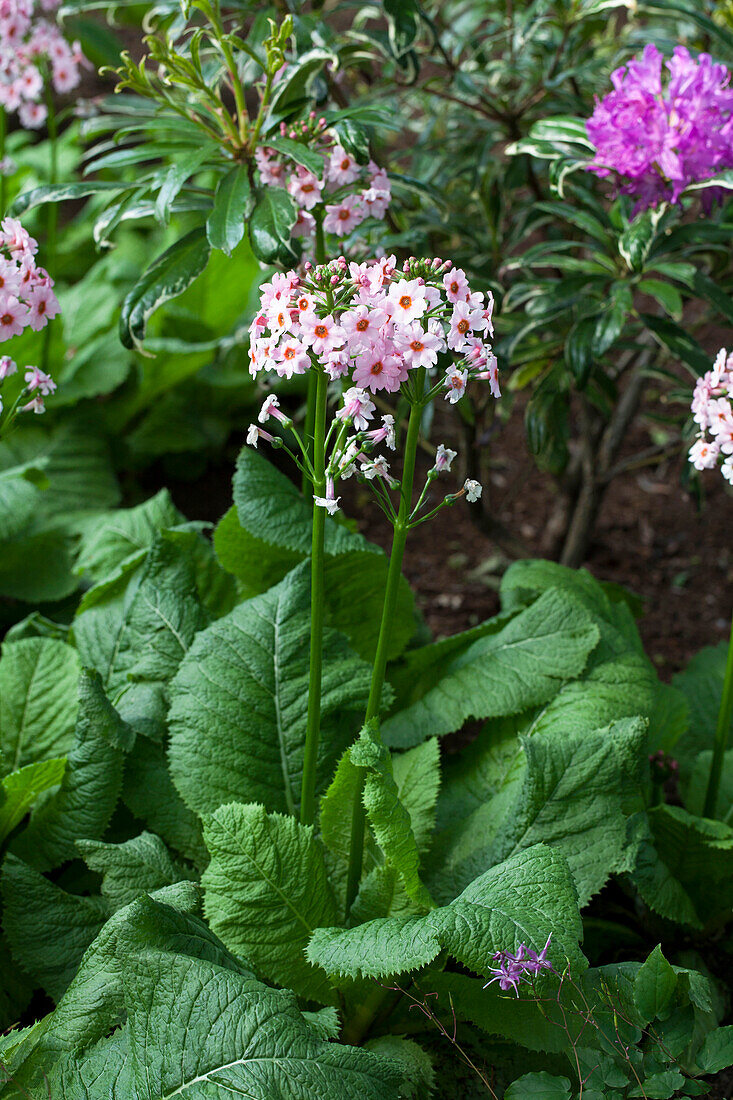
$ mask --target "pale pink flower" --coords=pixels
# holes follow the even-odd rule
[[[482,320],[480,311],[473,309],[467,302],[458,302],[454,307],[448,337],[448,345],[452,350],[462,352],[468,345],[467,338]]]
[[[354,182],[360,174],[360,169],[356,160],[339,145],[336,145],[331,154],[327,167],[327,177],[329,181],[340,187]]]
[[[401,325],[408,325],[422,317],[428,307],[426,288],[422,280],[412,280],[404,279],[393,283],[389,286],[387,298],[394,322]]]
[[[445,383],[447,390],[446,398],[451,404],[455,404],[464,394],[466,389],[468,378],[468,374],[467,370],[461,370],[456,367],[452,367],[446,372]]]
[[[279,401],[276,395],[271,394],[265,400],[258,414],[258,422],[262,424],[266,423],[268,419],[272,418],[278,421],[286,427],[290,427],[293,421],[280,410]]]
[[[35,366],[28,366],[25,371],[25,380],[26,388],[31,391],[38,389],[40,393],[45,396],[52,394],[57,388],[56,384],[50,376]]]
[[[345,338],[345,334],[332,315],[321,318],[314,314],[306,313],[301,316],[302,338],[304,344],[311,346],[316,355],[325,355],[343,345]]]
[[[335,414],[336,418],[344,421],[351,420],[356,431],[362,431],[366,430],[376,408],[375,404],[371,400],[365,390],[353,386],[345,392],[343,396],[344,405]]]
[[[364,347],[378,339],[380,330],[388,319],[388,314],[384,310],[377,308],[371,309],[363,303],[344,313],[341,318],[341,325],[350,348],[356,349]]]
[[[345,197],[339,204],[327,204],[323,227],[326,232],[333,233],[341,238],[350,232],[364,220],[365,212],[359,196],[351,195]]]
[[[278,345],[275,355],[277,373],[282,377],[290,378],[294,375],[300,375],[306,372],[311,366],[311,361],[306,347],[294,338],[289,338]]]
[[[404,327],[396,327],[394,335],[394,343],[396,348],[410,368],[429,367],[436,365],[438,353],[443,350],[444,342],[435,334],[431,332],[424,332],[419,323],[415,322]]]
[[[433,469],[437,473],[444,471],[450,471],[452,462],[457,456],[457,452],[449,448],[446,448],[443,444],[439,444],[436,453],[435,463]]]
[[[28,315],[30,327],[35,331],[39,331],[45,327],[48,322],[59,314],[60,308],[57,298],[49,286],[36,285],[32,287],[26,299],[29,311]]]
[[[373,393],[383,390],[390,392],[396,391],[407,377],[407,371],[400,357],[394,354],[390,344],[383,340],[379,340],[370,347],[363,349],[356,362],[353,374],[354,384],[363,389],[370,389]]]
[[[17,372],[17,364],[8,356],[2,356],[0,359],[0,382]]]
[[[0,294],[0,343],[14,336],[19,336],[27,323],[28,311],[27,307],[14,295]]]
[[[720,451],[720,447],[718,443],[709,441],[701,437],[694,443],[689,452],[689,460],[695,468],[700,471],[707,469],[713,468],[716,464]]]
[[[300,168],[291,179],[288,185],[288,191],[300,206],[306,210],[310,210],[320,202],[323,183],[312,173]]]
[[[482,486],[478,481],[470,479],[466,479],[463,487],[466,495],[466,499],[470,504],[476,501],[482,496]]]
[[[468,282],[464,270],[455,268],[449,271],[443,277],[443,285],[445,289],[447,300],[454,304],[460,301],[465,301],[469,292]]]

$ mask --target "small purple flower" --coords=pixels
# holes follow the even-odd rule
[[[621,179],[621,192],[637,198],[637,209],[643,209],[663,201],[676,202],[688,184],[706,179],[733,165],[733,89],[729,88],[730,74],[725,65],[714,63],[708,54],[702,53],[695,60],[685,47],[676,47],[672,58],[664,63],[669,75],[664,89],[662,78],[663,54],[652,44],[647,44],[640,59],[634,59],[612,73],[613,91],[597,102],[593,114],[586,124],[588,135],[595,147],[596,157],[588,169],[603,177],[615,174]]]
[[[540,953],[522,943],[515,953],[505,951],[497,952],[491,960],[499,965],[487,968],[493,976],[482,988],[486,988],[491,984],[498,981],[501,989],[505,991],[513,988],[515,995],[519,995],[518,984],[522,981],[528,981],[545,969],[554,972],[554,968],[547,958],[547,954],[551,939],[551,933]]]

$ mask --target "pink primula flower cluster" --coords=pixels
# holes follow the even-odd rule
[[[37,243],[17,220],[8,217],[3,220],[0,227],[0,343],[20,335],[27,327],[40,332],[59,312],[59,305],[53,290],[53,282],[46,271],[36,264]],[[43,397],[55,392],[56,383],[45,373],[35,366],[24,367],[24,387],[13,411],[42,413],[44,409]],[[8,356],[1,356],[0,361],[0,387],[8,377],[17,373],[17,364]],[[31,400],[23,405],[19,403],[27,394],[32,394]],[[0,412],[4,406],[0,398]]]
[[[9,217],[2,221],[0,230],[0,343],[20,334],[29,326],[35,331],[40,331],[59,311],[59,305],[53,290],[53,281],[45,270],[37,265],[35,258],[38,245],[17,220]]]
[[[324,367],[331,379],[345,379],[361,390],[395,392],[407,381],[410,371],[423,367],[436,372],[440,357],[448,356],[450,364],[444,372],[445,396],[452,404],[462,397],[471,378],[478,377],[489,381],[494,395],[499,396],[497,364],[487,340],[492,334],[493,296],[471,291],[464,272],[438,260],[427,262],[407,261],[400,271],[394,257],[348,265],[344,257],[320,269],[309,268],[302,279],[295,271],[276,275],[261,288],[261,308],[250,328],[250,371],[254,377],[262,371],[274,371],[283,378],[305,373],[315,361]]]
[[[368,218],[383,220],[391,199],[391,185],[386,172],[370,160],[366,165],[360,165],[355,158],[343,148],[329,131],[325,118],[317,119],[314,112],[309,119],[288,129],[285,123],[281,124],[281,136],[300,143],[321,154],[323,158],[323,173],[316,174],[272,148],[257,148],[255,155],[261,179],[266,184],[286,188],[298,205],[298,219],[292,234],[309,240],[314,237],[316,225],[313,209],[321,205],[324,209],[323,230],[342,239]]]
[[[698,436],[689,453],[689,460],[697,470],[712,469],[722,458],[721,471],[728,482],[733,484],[733,354],[721,349],[716,358],[712,369],[698,379],[694,391],[691,409],[699,431]]]
[[[472,291],[463,272],[440,260],[409,260],[398,270],[394,256],[361,263],[349,263],[342,257],[318,268],[306,263],[304,276],[293,271],[277,275],[261,287],[261,309],[250,327],[250,371],[254,378],[270,372],[287,379],[317,367],[342,386],[342,398],[333,423],[342,425],[330,456],[325,496],[316,496],[316,503],[333,513],[339,506],[334,484],[355,472],[390,489],[396,486],[384,457],[374,458],[370,452],[380,443],[395,448],[394,418],[387,413],[376,427],[373,422],[376,406],[371,395],[397,392],[418,369],[430,380],[425,401],[441,393],[453,404],[463,396],[471,379],[488,382],[494,397],[500,396],[497,363],[487,340],[492,334],[493,297]],[[260,438],[279,446],[282,442],[261,426],[272,418],[293,431],[292,421],[281,412],[275,396],[269,396],[256,423],[250,426],[248,442],[256,446]],[[449,468],[456,453],[441,445],[428,481]],[[481,496],[481,485],[469,480],[459,494],[474,502]]]
[[[652,44],[647,44],[641,57],[632,60],[612,74],[613,91],[597,102],[594,113],[585,126],[596,151],[590,170],[601,176],[617,175],[622,183],[621,192],[635,196],[640,209],[665,201],[677,202],[683,190],[692,183],[704,180],[733,165],[733,90],[730,86],[730,74],[725,65],[715,63],[704,53],[695,58],[682,46],[675,48],[672,58],[664,63],[669,75],[664,85],[662,78],[663,54]]]
[[[42,16],[55,12],[61,0],[0,0],[0,106],[9,112],[17,111],[21,125],[27,129],[39,128],[46,122],[48,108],[42,103],[46,73],[57,93],[62,94],[70,91],[80,83],[79,69],[85,60],[78,42],[68,43],[57,24]]]

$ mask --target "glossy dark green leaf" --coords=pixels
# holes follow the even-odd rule
[[[650,211],[646,211],[635,218],[629,227],[624,231],[619,239],[618,248],[620,254],[632,271],[641,271],[654,239],[655,232],[653,218]]]
[[[280,188],[269,187],[260,194],[250,219],[250,239],[254,255],[263,262],[268,264],[275,263],[288,264],[297,259],[297,254],[290,241],[291,231],[297,219],[297,206],[294,199],[284,190]]]
[[[594,315],[579,320],[572,328],[566,341],[564,350],[565,360],[573,375],[578,388],[583,389],[586,385],[595,356],[595,335],[598,316]]]
[[[672,354],[691,367],[695,374],[702,374],[711,367],[711,359],[701,346],[686,330],[676,323],[668,319],[641,313],[640,318],[644,324]]]
[[[322,154],[297,141],[287,137],[279,136],[275,136],[267,138],[267,146],[283,154],[299,165],[321,178],[324,171],[324,158]]]
[[[333,128],[337,134],[344,149],[356,159],[359,164],[366,164],[370,159],[369,138],[367,132],[361,124],[349,118],[345,118],[334,124]]]
[[[205,269],[210,255],[210,247],[203,228],[196,228],[184,236],[153,262],[123,301],[120,323],[120,339],[127,348],[141,347],[149,318],[160,306],[183,293]]]
[[[595,328],[595,348],[596,354],[601,355],[609,349],[622,332],[627,313],[632,306],[632,297],[630,288],[627,284],[619,283],[613,289],[610,303],[607,309],[597,317]]]
[[[383,7],[388,20],[388,33],[390,46],[396,58],[401,58],[413,46],[419,30],[420,22],[420,7],[416,0],[384,0]]]
[[[733,321],[733,298],[715,282],[700,271],[695,273],[693,282],[694,288],[698,295],[709,302],[729,321]]]
[[[233,167],[220,181],[215,196],[213,209],[207,221],[206,232],[209,243],[212,247],[230,254],[243,238],[246,223],[252,212],[254,201],[247,166],[242,164]]]
[[[79,199],[103,192],[118,192],[125,189],[126,184],[100,181],[91,181],[66,184],[48,185],[36,188],[19,195],[15,200],[9,212],[11,216],[18,217],[37,206],[52,202],[60,202]]]
[[[661,305],[665,312],[678,319],[681,317],[683,303],[681,295],[677,288],[665,281],[653,278],[641,280],[638,286],[639,291],[652,297]]]

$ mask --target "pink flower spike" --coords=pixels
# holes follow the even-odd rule
[[[395,347],[404,358],[408,366],[413,369],[421,367],[432,368],[437,362],[438,353],[444,349],[444,342],[442,338],[433,332],[424,332],[419,323],[415,322],[404,327],[395,328],[394,341]]]
[[[353,349],[367,347],[377,339],[380,331],[388,319],[388,315],[385,310],[377,308],[370,309],[363,303],[344,313],[341,319],[341,325],[346,337],[349,347]]]
[[[336,322],[332,315],[322,318],[312,314],[305,314],[301,316],[302,338],[305,344],[311,346],[315,354],[321,356],[335,350],[343,345],[345,337],[343,330]]]
[[[371,347],[363,350],[356,363],[353,374],[354,384],[363,389],[369,389],[374,393],[383,390],[394,393],[407,378],[407,371],[400,357],[394,353],[392,345],[381,338]]]

